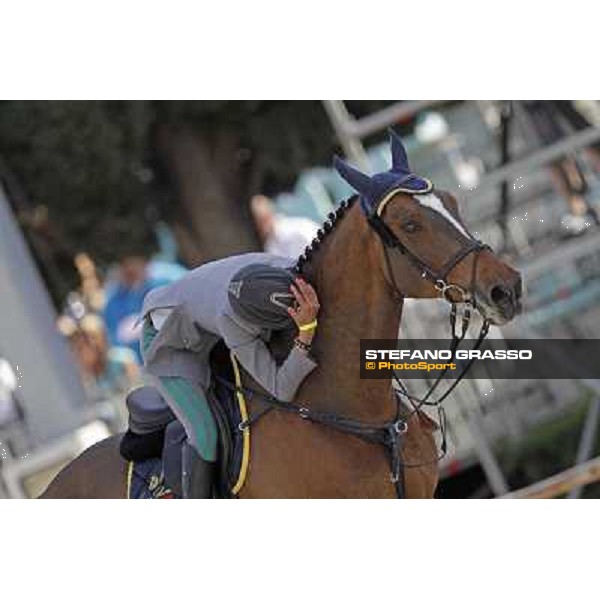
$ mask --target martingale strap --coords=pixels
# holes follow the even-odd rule
[[[250,390],[221,377],[217,377],[218,382],[235,393],[245,393],[248,399],[257,397],[268,407],[239,423],[238,428],[242,431],[249,430],[252,425],[272,410],[276,410],[294,414],[305,420],[331,428],[346,434],[352,435],[366,442],[381,445],[387,450],[390,462],[390,480],[394,484],[398,498],[404,497],[403,472],[404,465],[401,458],[402,437],[408,430],[407,418],[401,416],[401,399],[395,394],[397,405],[397,416],[395,420],[378,425],[371,425],[333,413],[327,412],[315,411],[305,406],[284,402],[269,394],[254,390]]]
[[[305,406],[281,401],[272,395],[243,387],[237,369],[235,385],[221,376],[216,377],[221,384],[246,400],[257,398],[267,406],[262,411],[249,415],[238,424],[239,430],[249,435],[250,427],[273,409],[294,414],[305,420],[326,426],[346,434],[352,435],[366,442],[383,446],[387,451],[390,463],[390,480],[394,484],[397,497],[402,499],[405,495],[404,472],[405,468],[418,468],[439,462],[445,455],[447,450],[445,416],[442,404],[470,369],[475,359],[473,357],[465,366],[459,375],[437,400],[429,400],[433,393],[444,378],[447,370],[442,371],[423,398],[417,398],[409,394],[404,384],[394,372],[394,377],[398,385],[394,392],[396,403],[396,420],[377,425],[367,424],[335,413],[315,411]],[[403,436],[408,431],[408,421],[420,411],[423,406],[432,406],[437,408],[438,416],[442,439],[440,452],[433,460],[416,463],[405,463],[401,456]],[[460,344],[464,339],[469,326],[471,313],[468,308],[463,313],[460,333],[456,333],[457,317],[456,305],[453,303],[451,311],[452,342],[450,348],[453,359]],[[486,319],[482,325],[474,349],[479,349],[489,330],[489,323]],[[402,415],[402,396],[410,402],[412,408],[407,415]]]

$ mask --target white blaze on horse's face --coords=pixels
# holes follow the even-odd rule
[[[442,200],[433,193],[429,193],[425,194],[421,194],[412,196],[414,200],[420,204],[420,205],[435,211],[446,219],[451,224],[463,235],[468,239],[472,239],[472,237],[461,224],[448,210],[443,203]]]

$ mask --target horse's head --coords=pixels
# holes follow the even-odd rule
[[[522,286],[519,273],[497,257],[487,246],[481,244],[471,235],[460,216],[456,200],[450,193],[436,190],[426,194],[412,195],[400,192],[393,194],[379,217],[390,232],[404,247],[400,252],[391,252],[387,249],[391,273],[404,296],[417,298],[441,296],[454,303],[470,299],[483,316],[495,324],[502,324],[513,318],[519,311]]]
[[[459,215],[457,200],[449,193],[435,189],[429,181],[411,173],[404,148],[398,136],[391,132],[393,165],[390,171],[369,177],[336,158],[336,167],[340,173],[361,195],[361,206],[372,228],[383,243],[382,259],[387,278],[402,296],[420,298],[441,296],[451,302],[467,301],[476,306],[484,318],[495,324],[504,324],[519,312],[522,287],[520,274],[493,254],[490,248],[472,236]]]

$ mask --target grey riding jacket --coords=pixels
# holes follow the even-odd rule
[[[234,256],[204,264],[190,272],[176,282],[150,291],[145,298],[142,312],[144,319],[157,309],[172,309],[152,342],[144,353],[145,368],[151,374],[158,377],[173,376],[183,377],[193,381],[206,390],[210,382],[209,353],[217,342],[222,339],[248,373],[270,393],[282,401],[291,401],[302,381],[317,365],[311,357],[294,346],[287,358],[281,365],[277,365],[266,345],[271,333],[235,315],[228,298],[228,286],[233,276],[242,268],[251,264],[262,264],[289,269],[295,262],[290,259],[264,253],[250,253]]]

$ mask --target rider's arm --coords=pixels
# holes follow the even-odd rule
[[[310,348],[317,323],[316,319],[319,308],[318,299],[313,287],[298,277],[290,288],[298,302],[288,312],[298,328],[296,342],[286,360],[278,367],[267,347],[260,337],[254,336],[244,339],[244,333],[230,329],[230,336],[225,336],[225,341],[243,366],[267,391],[279,399],[288,402],[292,401],[300,384],[309,373],[317,366],[310,354]]]
[[[292,401],[300,384],[310,372],[316,368],[317,364],[308,353],[294,346],[285,361],[278,366],[264,342],[259,337],[246,344],[231,348],[234,355],[249,374],[271,394],[282,401],[288,402]]]

